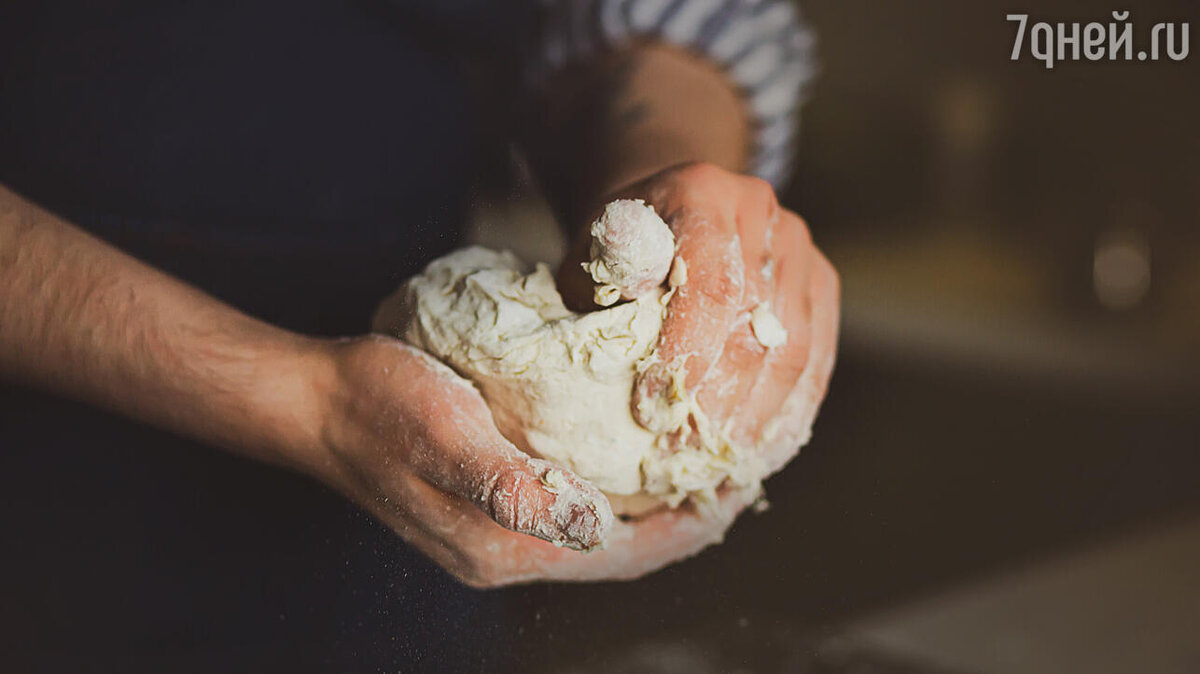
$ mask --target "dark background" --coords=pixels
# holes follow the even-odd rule
[[[1183,62],[1061,62],[1051,71],[1030,57],[1010,62],[1013,25],[1004,19],[1014,8],[994,2],[809,1],[803,5],[820,38],[822,75],[804,112],[798,170],[781,199],[807,218],[845,281],[843,340],[835,378],[809,447],[766,487],[773,507],[763,515],[745,515],[723,545],[634,584],[546,585],[477,593],[460,587],[346,503],[304,480],[17,388],[3,391],[1,452],[0,664],[13,671],[935,671],[934,666],[880,651],[855,652],[827,662],[828,642],[862,615],[1200,513],[1200,73],[1194,56]],[[447,192],[424,211],[404,213],[383,189],[353,179],[373,172],[404,181],[403,169],[387,161],[388,152],[424,152],[430,158],[446,147],[427,133],[396,138],[343,182],[350,188],[383,190],[346,196],[346,202],[386,204],[356,218],[366,233],[392,218],[425,223],[420,253],[429,256],[458,242],[439,225],[459,217],[464,204],[487,212],[489,199],[517,200],[494,186]],[[405,277],[417,261],[398,259],[387,277],[345,281],[323,296],[329,280],[315,273],[297,280],[295,268],[325,244],[302,241],[280,269],[256,267],[264,254],[245,241],[243,265],[274,289],[251,301],[302,328],[304,307],[281,307],[277,300],[298,282],[312,305],[333,306],[323,325],[349,325],[353,313],[338,300],[354,292],[373,293]],[[1031,21],[1109,21],[1109,12],[1126,7],[1138,40],[1159,20],[1196,23],[1194,2],[1095,3],[1051,1],[1029,10]],[[1149,268],[1149,285],[1114,302],[1095,269],[1097,255],[1111,245],[1136,256]],[[382,76],[361,83],[367,103],[408,109]],[[319,146],[337,185],[357,146]],[[273,177],[282,195],[298,190],[317,200],[296,213],[321,212],[339,192],[322,197]],[[143,244],[165,267],[177,258],[178,240]],[[384,30],[357,48],[388,51]],[[334,69],[322,75],[327,86],[350,87]],[[220,273],[199,280],[233,284],[240,276]],[[187,247],[188,217],[176,218]],[[245,211],[247,202],[225,203],[228,212]],[[297,82],[295,91],[312,93],[314,82]]]

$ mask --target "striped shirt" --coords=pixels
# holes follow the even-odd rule
[[[633,39],[658,39],[687,49],[719,65],[737,86],[753,118],[756,139],[749,171],[779,187],[790,173],[798,122],[798,113],[806,86],[814,76],[814,37],[791,0],[542,0],[546,14],[545,26],[526,73],[531,85],[537,86],[562,67],[597,52],[614,49]]]

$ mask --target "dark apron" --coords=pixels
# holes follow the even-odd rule
[[[484,1],[404,3],[399,7],[343,0],[165,2],[7,1],[0,8],[0,182],[112,243],[256,316],[291,329],[327,336],[362,333],[377,300],[431,258],[455,246],[474,167],[493,145],[474,114],[481,107],[466,85],[467,70],[449,38],[488,28],[497,9]],[[0,533],[4,537],[0,579],[0,643],[9,666],[40,671],[120,671],[369,670],[438,663],[456,669],[493,658],[496,603],[459,586],[339,497],[301,477],[251,463],[108,415],[12,386],[0,386]]]

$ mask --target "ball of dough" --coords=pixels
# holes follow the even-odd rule
[[[594,302],[601,306],[610,306],[621,299],[635,299],[663,282],[671,267],[674,254],[674,235],[654,209],[639,199],[622,199],[607,203],[603,212],[591,225],[590,261],[582,265],[595,282]]]
[[[688,497],[701,502],[715,498],[715,490],[728,480],[739,486],[757,485],[767,472],[757,453],[735,446],[704,414],[682,385],[682,375],[671,393],[671,422],[652,426],[666,429],[655,433],[637,423],[630,408],[636,374],[656,360],[656,347],[670,291],[660,283],[629,302],[586,313],[575,313],[565,306],[548,267],[540,263],[530,270],[511,254],[472,246],[436,260],[386,302],[376,318],[376,329],[399,337],[439,358],[479,387],[501,432],[522,450],[571,469],[609,495],[616,513],[636,513],[664,505],[677,506]]]

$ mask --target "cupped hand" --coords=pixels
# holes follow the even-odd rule
[[[389,337],[373,336],[329,344],[330,373],[324,386],[327,403],[320,461],[312,469],[318,477],[350,497],[462,581],[480,587],[544,580],[594,580],[635,578],[691,555],[719,539],[734,517],[758,494],[752,490],[729,492],[718,505],[699,513],[690,507],[654,514],[633,524],[614,520],[608,501],[599,490],[573,473],[522,453],[499,433],[483,398],[471,384],[428,355]]]
[[[770,472],[777,470],[793,457],[805,441],[826,389],[835,360],[839,309],[839,280],[832,266],[814,244],[804,220],[780,206],[771,185],[761,179],[733,173],[710,164],[694,163],[670,168],[620,190],[607,198],[641,198],[654,207],[676,236],[675,262],[669,278],[676,289],[668,305],[658,347],[659,361],[641,374],[634,390],[633,411],[642,424],[655,431],[655,414],[648,413],[664,405],[675,375],[682,372],[686,391],[695,394],[702,410],[742,446],[761,448]],[[579,260],[571,259],[559,270],[560,285],[571,298],[588,297],[581,289],[591,281],[577,271]],[[783,344],[755,332],[765,326],[751,320],[757,309],[759,316],[774,316],[787,334]],[[572,250],[578,259],[587,252],[582,242]]]

